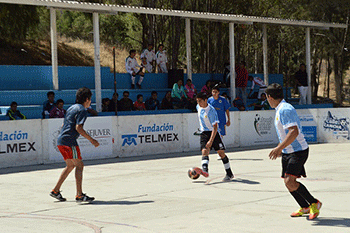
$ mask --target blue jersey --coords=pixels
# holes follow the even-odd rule
[[[221,135],[226,135],[225,129],[226,121],[226,109],[227,111],[230,107],[230,105],[228,102],[224,97],[220,96],[219,97],[216,101],[213,96],[208,99],[208,104],[212,105],[215,109],[217,111],[219,122],[219,130]]]
[[[197,106],[198,115],[200,126],[200,130],[201,132],[206,131],[212,131],[213,129],[213,125],[218,124],[219,122],[217,113],[213,106],[212,107],[209,103],[208,106],[205,108],[203,108],[198,105]]]
[[[77,141],[79,134],[76,129],[76,125],[82,125],[85,123],[87,116],[87,112],[85,108],[80,104],[75,104],[68,108],[64,121],[63,128],[62,126],[61,132],[58,138],[58,145],[71,146],[78,146]]]
[[[300,120],[295,109],[292,105],[288,103],[284,100],[282,100],[276,108],[275,125],[279,140],[281,143],[285,138],[289,131],[288,128],[292,127],[293,126],[297,126],[298,128],[299,133],[296,139],[281,152],[288,154],[300,151],[308,149],[308,145],[301,130]]]

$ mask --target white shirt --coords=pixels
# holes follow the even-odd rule
[[[144,58],[146,58],[147,63],[151,63],[156,60],[156,55],[154,51],[153,50],[149,51],[150,50],[146,49],[141,53],[141,59]]]
[[[264,82],[261,78],[257,77],[253,77],[255,78],[253,79],[251,89],[253,90],[255,86],[255,84],[259,86],[261,88],[266,88],[266,86]]]
[[[142,67],[136,62],[138,61],[134,58],[136,57],[132,58],[130,56],[126,58],[125,67],[127,72],[130,73],[137,72],[136,68],[138,67]]]
[[[300,120],[294,107],[283,99],[276,108],[275,123],[275,125],[277,133],[280,143],[285,139],[289,131],[288,128],[292,127],[293,126],[297,126],[299,133],[296,139],[289,145],[284,149],[282,151],[283,153],[288,154],[308,149],[308,145],[301,130]]]
[[[200,127],[200,130],[201,132],[206,131],[212,131],[213,129],[213,125],[218,124],[219,122],[217,113],[215,109],[212,105],[208,104],[209,105],[205,108],[203,108],[198,105],[197,106],[198,115]]]
[[[164,51],[162,52],[163,51],[158,51],[156,55],[156,60],[157,64],[160,64],[165,63],[166,65],[167,61],[168,63],[167,56]]]

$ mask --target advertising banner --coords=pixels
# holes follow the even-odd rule
[[[113,145],[114,141],[113,132],[113,122],[112,117],[89,117],[86,121],[84,125],[84,129],[88,134],[99,142],[100,146],[96,148],[86,139],[84,137],[80,136],[77,141],[82,155],[83,160],[88,159],[93,159],[113,157]],[[57,147],[57,140],[63,123],[63,119],[49,119],[48,122],[48,126],[49,136],[48,134],[49,145],[48,147],[50,156],[49,157],[49,161],[63,161],[63,158],[59,151]]]
[[[273,145],[278,143],[278,139],[275,128],[274,123],[275,111],[271,110],[265,111],[258,111],[240,112],[240,146],[264,145]]]
[[[307,142],[315,143],[318,142],[317,137],[318,137],[317,126],[317,109],[298,109],[297,111],[300,121],[302,130],[301,128],[301,130]]]
[[[349,124],[350,122],[349,116],[350,116],[350,109],[333,108],[333,109],[318,109],[319,120],[318,124],[319,134],[319,142],[349,142],[350,138]]]
[[[183,144],[183,129],[182,114],[171,114],[167,115],[158,115],[154,116],[150,115],[134,116],[118,116],[118,137],[116,141],[118,156],[127,156],[146,155],[179,152],[184,151]]]
[[[41,122],[40,120],[18,120],[14,121],[0,121],[0,167],[9,167],[25,165],[38,164],[43,162],[41,157],[42,151]]]

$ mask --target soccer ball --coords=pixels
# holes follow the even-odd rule
[[[196,167],[194,167],[188,170],[188,174],[189,178],[194,179],[192,180],[198,179],[201,173],[201,172],[200,168]]]

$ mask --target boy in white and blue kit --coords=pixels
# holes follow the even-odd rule
[[[208,173],[209,155],[210,151],[213,147],[218,154],[221,158],[225,168],[226,175],[222,181],[229,181],[234,178],[230,165],[229,160],[225,153],[225,147],[221,139],[221,137],[218,131],[218,125],[219,121],[217,113],[214,107],[209,104],[205,93],[200,92],[196,97],[197,99],[197,108],[201,134],[200,135],[200,142],[202,154],[202,164],[203,174],[206,178],[210,175]]]
[[[309,214],[309,220],[315,219],[319,215],[319,211],[322,205],[323,204],[312,196],[304,185],[296,180],[302,176],[306,178],[306,173],[304,165],[308,158],[309,148],[307,143],[301,130],[300,120],[294,107],[285,101],[283,95],[283,90],[280,84],[275,83],[268,86],[266,90],[267,99],[271,107],[276,109],[275,121],[275,125],[279,140],[278,146],[271,151],[269,155],[270,159],[274,160],[278,157],[282,156],[282,177],[288,190],[300,206],[300,209],[292,213],[290,217],[299,217],[305,214]]]

